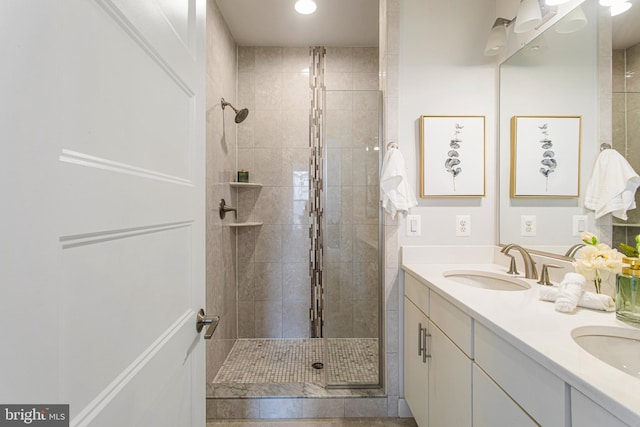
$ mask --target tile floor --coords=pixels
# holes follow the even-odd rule
[[[325,418],[321,419],[297,419],[275,420],[208,420],[207,427],[305,427],[418,427],[413,418]]]
[[[312,368],[313,362],[324,362],[329,384],[378,384],[378,339],[349,338],[347,339],[328,339],[326,362],[324,356],[323,339],[238,339],[213,382],[215,384],[234,383],[238,384],[281,383],[308,383],[320,385],[324,384],[324,371]]]

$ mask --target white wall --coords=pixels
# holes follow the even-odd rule
[[[401,245],[482,245],[496,243],[496,213],[497,67],[496,59],[483,56],[486,37],[495,19],[495,0],[468,1],[464,0],[403,0],[400,19],[399,98],[399,122],[398,126],[399,144],[408,168],[408,178],[417,193],[419,186],[419,116],[424,115],[480,115],[486,117],[486,196],[481,198],[463,198],[419,199],[419,206],[412,209],[411,213],[421,215],[422,233],[421,237],[406,236],[404,220],[399,222],[399,239]],[[471,235],[467,237],[455,237],[455,215],[471,215]]]

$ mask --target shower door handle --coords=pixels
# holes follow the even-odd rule
[[[196,329],[199,334],[201,332],[205,325],[209,325],[207,330],[205,333],[205,339],[211,339],[218,325],[220,320],[220,316],[206,316],[204,310],[201,308],[197,314],[197,320]]]

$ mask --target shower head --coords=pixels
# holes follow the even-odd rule
[[[244,121],[247,117],[250,111],[246,108],[239,110],[238,110],[230,103],[225,101],[224,98],[221,98],[221,104],[223,111],[227,105],[228,106],[231,107],[236,114],[235,119],[235,123],[239,124],[240,123]]]

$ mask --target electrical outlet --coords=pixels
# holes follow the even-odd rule
[[[421,236],[421,215],[407,215],[406,232],[408,236]]]
[[[470,215],[456,215],[456,236],[471,236],[471,226]]]
[[[574,215],[573,218],[573,236],[580,236],[583,232],[587,231],[587,216],[585,215]]]
[[[536,222],[536,215],[521,215],[521,236],[536,236],[537,231]]]

